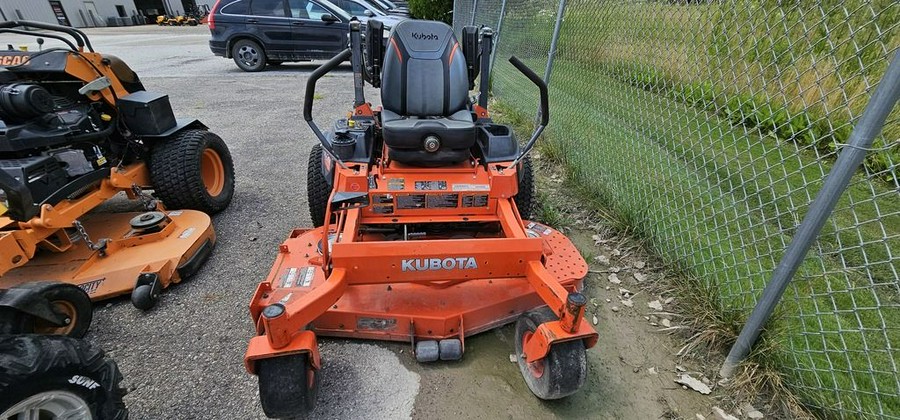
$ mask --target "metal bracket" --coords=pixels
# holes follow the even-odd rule
[[[110,87],[111,83],[109,79],[105,77],[100,77],[86,84],[82,87],[78,89],[78,93],[82,95],[86,95],[93,92],[97,92]]]

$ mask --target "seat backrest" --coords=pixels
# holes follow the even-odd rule
[[[448,116],[465,108],[468,92],[467,68],[462,52],[450,26],[441,22],[413,20],[405,20],[395,25],[391,32],[385,53],[382,76],[381,92],[382,104],[384,108],[402,116]]]

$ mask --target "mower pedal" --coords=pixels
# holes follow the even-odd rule
[[[439,341],[439,354],[440,360],[449,361],[460,360],[463,354],[462,347],[462,343],[460,339],[445,339]]]
[[[420,341],[416,343],[415,354],[417,362],[423,363],[432,362],[439,360],[440,349],[438,341],[434,340],[426,340],[424,341]]]

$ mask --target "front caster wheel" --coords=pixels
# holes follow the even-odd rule
[[[259,386],[260,400],[264,412],[268,417],[275,418],[289,417],[296,418],[304,418],[315,407],[319,385],[319,372],[313,369],[309,361],[309,354],[305,353],[257,360],[256,365]]]
[[[523,377],[530,390],[538,397],[545,400],[559,399],[571,395],[580,389],[584,383],[587,373],[587,366],[585,348],[581,340],[571,341],[553,344],[548,353],[544,358],[531,363],[527,362],[523,354],[524,341],[531,338],[540,324],[558,319],[548,307],[543,307],[523,314],[516,323],[516,334],[515,341],[518,366]]]
[[[158,292],[154,293],[152,285],[139,285],[132,291],[131,298],[132,304],[138,309],[147,311],[152,308],[158,300],[159,294]]]

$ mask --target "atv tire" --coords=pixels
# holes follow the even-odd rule
[[[261,46],[252,40],[247,39],[243,39],[238,41],[233,45],[231,53],[233,59],[236,65],[241,69],[248,72],[258,72],[266,69],[267,58],[265,52]]]
[[[156,195],[168,209],[192,209],[214,214],[226,208],[232,200],[235,186],[233,161],[228,148],[220,137],[206,130],[196,129],[187,129],[152,145],[149,168]]]
[[[530,156],[526,155],[522,160],[520,169],[521,175],[519,179],[518,192],[514,199],[517,208],[522,219],[525,220],[531,219],[534,207],[534,197],[535,195],[532,162]]]
[[[311,149],[308,162],[307,185],[308,202],[311,221],[316,228],[324,225],[328,201],[331,193],[331,187],[328,181],[322,173],[323,151],[321,144],[316,144]]]
[[[125,391],[120,385],[122,376],[115,362],[107,358],[101,350],[82,340],[59,336],[34,335],[0,336],[0,365],[5,369],[0,379],[0,418],[18,418],[16,414],[27,413],[37,408],[41,418],[92,418],[102,420],[128,419],[127,409],[123,402]]]

